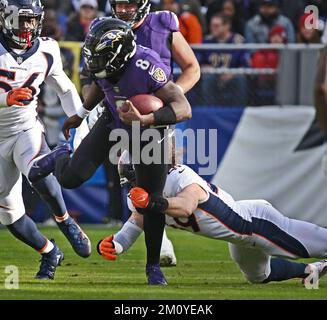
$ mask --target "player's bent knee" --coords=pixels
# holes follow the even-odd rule
[[[86,180],[83,179],[77,175],[73,173],[71,173],[67,175],[62,175],[59,177],[57,177],[58,180],[60,184],[63,188],[70,189],[74,189],[82,185]]]

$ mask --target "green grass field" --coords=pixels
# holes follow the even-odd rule
[[[169,230],[168,233],[174,244],[179,266],[163,269],[169,282],[169,287],[147,287],[144,271],[145,251],[143,235],[127,254],[120,256],[118,260],[114,262],[105,261],[96,252],[95,247],[99,239],[114,231],[103,228],[87,227],[85,229],[93,242],[93,253],[91,257],[85,260],[77,256],[72,250],[66,240],[56,228],[50,229],[42,229],[43,233],[50,238],[54,237],[65,254],[65,259],[61,267],[57,269],[55,281],[38,281],[33,278],[38,269],[38,254],[12,237],[5,229],[0,229],[0,299],[275,299],[327,299],[327,278],[321,280],[319,290],[306,290],[297,279],[281,283],[274,283],[266,285],[252,285],[247,283],[242,276],[237,267],[230,259],[226,243],[203,238],[178,230]],[[6,290],[4,283],[7,276],[4,269],[8,265],[15,265],[19,267],[20,277],[20,288],[16,290]]]

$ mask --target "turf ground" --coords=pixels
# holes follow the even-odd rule
[[[186,232],[169,229],[168,233],[174,244],[178,260],[178,266],[173,268],[164,268],[170,286],[161,288],[146,286],[144,267],[145,250],[143,235],[136,244],[127,254],[120,256],[117,262],[107,262],[96,253],[95,248],[97,241],[114,231],[103,228],[89,227],[85,228],[93,244],[93,253],[91,257],[85,260],[76,256],[63,236],[56,228],[42,229],[43,233],[51,238],[55,238],[58,244],[65,254],[65,259],[61,267],[57,271],[55,280],[43,282],[32,279],[39,268],[38,254],[12,237],[5,229],[0,229],[0,299],[275,299],[327,299],[327,276],[321,280],[319,290],[307,290],[296,280],[292,280],[281,283],[273,283],[266,285],[250,285],[243,278],[235,264],[230,259],[226,243],[195,236]],[[6,290],[4,284],[7,275],[4,268],[8,265],[15,265],[19,267],[20,277],[20,290]]]

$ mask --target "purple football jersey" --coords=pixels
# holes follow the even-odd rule
[[[115,119],[116,128],[126,128],[119,118],[116,108],[124,103],[130,97],[140,94],[152,94],[163,86],[169,81],[171,69],[165,64],[163,62],[158,54],[152,50],[141,46],[137,46],[137,50],[133,58],[128,63],[121,78],[118,82],[113,84],[106,79],[103,79],[96,81],[105,94],[105,104]]]
[[[144,21],[141,26],[133,30],[136,36],[136,40],[137,44],[146,47],[150,48],[159,54],[164,63],[171,69],[172,61],[171,47],[172,39],[172,33],[179,31],[179,24],[177,16],[173,13],[169,11],[157,11],[149,14]]]

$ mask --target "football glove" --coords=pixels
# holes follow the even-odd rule
[[[111,235],[102,240],[100,240],[97,246],[97,250],[98,252],[104,259],[108,260],[113,261],[117,259],[117,254],[114,243],[113,242],[113,235]]]
[[[84,119],[80,126],[77,128],[76,129],[74,138],[73,143],[74,150],[76,151],[76,150],[79,146],[83,140],[88,134],[90,130],[89,129],[88,125],[86,121],[86,119]]]
[[[15,88],[17,89],[12,89],[12,90],[8,92],[6,101],[8,106],[18,105],[19,106],[24,106],[24,103],[20,102],[23,101],[32,99],[32,90],[28,88]]]
[[[105,108],[102,104],[103,103],[100,103],[92,110],[87,118],[88,120],[88,126],[90,130],[92,129],[95,124],[102,114]]]
[[[130,190],[128,196],[131,200],[134,207],[138,209],[147,209],[159,212],[163,212],[167,210],[169,206],[168,200],[163,197],[159,195],[153,194],[151,196],[143,189],[139,187],[135,187]]]

